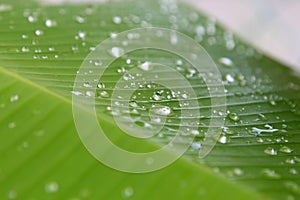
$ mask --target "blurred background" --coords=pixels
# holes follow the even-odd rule
[[[300,72],[300,1],[298,0],[268,0],[266,1],[260,0],[184,0],[178,0],[187,3],[209,15],[215,17],[220,22],[237,34],[242,38],[266,53],[280,61],[287,64]],[[110,0],[41,0],[39,1],[50,3],[74,2],[78,3],[93,2],[104,2]]]
[[[227,1],[219,0],[181,0],[198,8],[207,14],[215,17],[220,22],[244,39],[253,45],[262,50],[271,56],[295,68],[299,73],[300,71],[300,0],[270,0],[266,1],[260,0],[225,0]]]

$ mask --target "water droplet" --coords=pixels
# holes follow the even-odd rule
[[[35,29],[35,34],[36,36],[40,36],[43,35],[43,31],[38,29],[36,31]]]
[[[225,144],[229,142],[230,138],[228,136],[224,135],[220,135],[218,139],[218,142],[222,144]]]
[[[193,142],[191,145],[192,148],[196,150],[200,149],[201,147],[201,143],[197,142]]]
[[[227,127],[223,127],[222,130],[226,135],[237,135],[237,131],[233,130],[234,129],[230,129]]]
[[[0,12],[11,11],[13,7],[11,5],[5,4],[0,4]]]
[[[22,52],[29,52],[30,50],[27,46],[23,46],[21,49]]]
[[[295,160],[292,158],[287,158],[285,161],[285,163],[290,164],[295,164]]]
[[[104,98],[108,98],[109,97],[109,93],[106,91],[102,91],[98,94],[100,94],[100,96]]]
[[[234,77],[232,75],[228,74],[226,76],[226,80],[231,83],[234,82]]]
[[[19,95],[16,94],[16,95],[11,96],[10,98],[10,102],[15,102],[19,100]]]
[[[219,62],[220,63],[227,67],[234,67],[234,65],[231,59],[230,59],[226,57],[222,57],[218,60]]]
[[[264,169],[263,168],[262,173],[265,177],[273,179],[277,179],[281,178],[280,174],[279,174],[273,170],[269,169]]]
[[[129,197],[133,196],[134,192],[133,188],[129,186],[130,187],[126,187],[122,192],[122,197],[125,198],[131,198]]]
[[[16,191],[14,190],[10,190],[7,195],[8,199],[16,199],[17,197],[18,196]]]
[[[233,172],[236,176],[241,176],[245,173],[239,168],[235,168],[234,167]]]
[[[118,16],[114,16],[113,18],[113,22],[116,24],[120,24],[122,22],[122,18]]]
[[[149,71],[150,69],[150,65],[151,63],[147,61],[145,62],[140,65],[139,64],[139,68],[145,71]]]
[[[171,111],[170,107],[166,106],[162,106],[158,107],[151,108],[151,110],[156,114],[166,116],[171,114]]]
[[[279,150],[280,152],[287,153],[292,153],[293,151],[294,150],[286,146],[282,146]]]
[[[27,18],[28,22],[32,23],[37,21],[37,18],[34,16],[28,16]]]
[[[100,89],[105,88],[105,84],[103,83],[98,83],[97,85],[98,86],[96,87]]]
[[[298,174],[298,172],[295,168],[291,168],[290,170],[289,168],[289,173],[293,174],[295,174],[293,175]]]
[[[136,101],[130,101],[129,104],[129,106],[134,107],[138,107],[138,105]]]
[[[48,193],[54,193],[58,191],[59,187],[58,183],[53,181],[48,183],[45,185],[45,191]]]
[[[229,119],[235,122],[239,121],[240,119],[238,115],[239,114],[233,113],[229,113],[228,115]]]
[[[78,37],[81,39],[85,39],[86,33],[83,31],[79,31],[78,33]]]
[[[156,93],[153,94],[152,98],[157,101],[161,100],[162,98],[161,94],[160,94],[156,92]]]
[[[47,19],[45,22],[46,27],[47,27],[51,28],[49,27],[54,27],[58,24],[57,23],[55,20]]]
[[[273,148],[271,147],[267,147],[264,151],[265,154],[272,155],[277,155],[277,151]]]
[[[275,106],[277,104],[275,100],[271,99],[269,99],[268,102],[270,105]]]
[[[80,23],[80,24],[85,22],[85,19],[84,18],[80,16],[76,16],[75,18],[76,22]]]
[[[112,48],[109,53],[116,58],[117,58],[123,55],[124,54],[124,50],[122,48],[116,47],[112,47]]]
[[[16,127],[16,123],[15,122],[11,122],[8,124],[8,128],[12,129]]]
[[[278,129],[273,129],[273,127],[271,126],[265,125],[265,127],[269,128],[267,129],[262,129],[254,127],[252,127],[252,132],[255,133],[259,134],[264,133],[273,133],[278,131]]]

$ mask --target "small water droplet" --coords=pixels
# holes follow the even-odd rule
[[[106,91],[102,91],[98,94],[100,94],[100,96],[104,98],[108,98],[109,97],[109,93]]]
[[[113,18],[113,22],[116,24],[120,24],[122,22],[122,18],[118,16],[114,16]]]
[[[147,61],[145,62],[140,65],[139,64],[139,68],[145,71],[149,71],[150,69],[151,64],[150,66],[151,63]]]
[[[226,135],[237,135],[237,131],[233,130],[234,129],[230,129],[227,127],[223,127],[222,130]]]
[[[16,95],[11,96],[10,98],[10,102],[15,102],[19,100],[19,95],[16,94]]]
[[[245,173],[239,168],[235,168],[234,167],[233,172],[236,176],[241,176]]]
[[[230,59],[226,57],[222,57],[218,60],[219,62],[220,63],[227,67],[234,67],[234,65],[231,59]]]
[[[291,168],[290,170],[289,168],[289,173],[291,174],[295,174],[293,175],[298,174],[298,172],[295,168]]]
[[[285,161],[285,163],[290,164],[295,164],[295,160],[292,158],[287,158]]]
[[[21,49],[22,52],[29,52],[30,50],[27,46],[23,46]]]
[[[36,36],[40,36],[43,35],[43,31],[38,29],[36,31],[35,29],[35,34]]]
[[[83,31],[79,31],[78,33],[78,37],[81,39],[85,39],[86,35],[87,34]]]
[[[158,106],[160,107],[155,107],[150,109],[156,114],[166,116],[171,114],[171,110],[170,107],[166,106]]]
[[[277,155],[277,151],[273,148],[271,147],[267,147],[264,151],[265,154],[272,155]]]
[[[197,142],[193,142],[191,145],[192,148],[196,150],[199,150],[201,147],[201,143]]]
[[[157,101],[161,100],[162,98],[161,94],[160,94],[156,92],[156,93],[153,94],[152,98]]]
[[[229,142],[230,138],[228,136],[224,135],[220,135],[218,139],[218,142],[222,144],[225,144]]]
[[[122,48],[118,47],[112,47],[112,48],[109,52],[110,54],[116,58],[117,58],[123,55],[124,54],[124,50]]]
[[[16,127],[16,123],[15,122],[11,122],[8,124],[8,128],[12,129]]]
[[[14,190],[10,190],[7,195],[7,198],[10,199],[16,199],[17,197],[18,196],[16,191]]]
[[[103,83],[98,83],[97,86],[97,88],[101,89],[105,88],[105,84]]]
[[[226,80],[230,83],[234,82],[235,81],[233,76],[229,74],[226,75]]]
[[[46,27],[47,27],[51,28],[49,27],[54,27],[58,24],[57,23],[55,20],[47,19],[45,22]]]
[[[239,114],[233,113],[229,113],[228,115],[229,119],[235,122],[239,121],[240,119],[238,115]]]
[[[77,22],[81,24],[85,22],[85,19],[83,17],[79,16],[75,16],[76,23]]]
[[[32,23],[37,21],[37,18],[34,16],[28,16],[27,18],[28,22]]]
[[[124,189],[122,192],[122,197],[125,198],[129,198],[133,196],[134,195],[134,191],[132,187],[129,186],[125,188]]]
[[[58,191],[59,187],[58,183],[53,181],[48,183],[45,185],[45,191],[48,193],[56,193]]]
[[[136,101],[130,101],[129,104],[129,106],[134,107],[138,107],[138,105]]]
[[[281,178],[280,174],[279,174],[273,170],[269,169],[264,169],[263,168],[262,173],[265,177],[273,179],[277,179]]]
[[[292,153],[293,151],[294,150],[286,146],[282,146],[279,150],[280,152],[287,153]]]

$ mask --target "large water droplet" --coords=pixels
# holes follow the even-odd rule
[[[293,151],[294,150],[286,146],[282,146],[279,150],[280,152],[287,153],[292,153]]]

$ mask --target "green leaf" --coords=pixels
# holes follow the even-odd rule
[[[173,3],[143,1],[82,5],[43,5],[31,2],[24,6],[21,1],[5,1],[1,4],[0,15],[0,77],[1,82],[0,89],[0,138],[0,199],[118,199],[122,198],[143,199],[185,199],[189,198],[224,199],[257,199],[261,198],[290,199],[300,197],[299,164],[300,157],[299,138],[299,92],[300,80],[293,71],[281,64],[265,56],[220,26],[213,20],[186,6]],[[72,95],[75,76],[83,60],[100,42],[116,33],[141,26],[153,26],[175,29],[193,38],[203,46],[218,65],[226,86],[227,113],[220,113],[221,117],[226,116],[225,126],[217,139],[219,142],[208,156],[203,159],[198,158],[198,151],[192,148],[187,151],[185,156],[166,168],[155,172],[143,174],[130,174],[117,171],[103,165],[93,158],[81,143],[76,131],[72,115]],[[112,122],[112,114],[107,108],[110,102],[110,97],[116,83],[126,70],[147,61],[174,66],[189,80],[198,96],[199,107],[190,109],[199,109],[201,115],[196,142],[202,143],[211,118],[211,104],[204,79],[191,72],[192,66],[184,60],[165,52],[150,50],[131,52],[113,62],[100,81],[106,88],[98,88],[97,107],[99,121],[115,144],[129,151],[145,151],[152,150],[168,142],[178,128],[184,125],[179,122],[180,109],[175,109],[169,117],[162,136],[147,142],[124,137],[121,130]],[[136,124],[142,125],[149,120],[141,107],[150,108],[153,103],[179,108],[178,101],[169,100],[163,93],[156,103],[154,94],[162,89],[167,93],[166,89],[153,84],[151,88],[142,88],[136,92],[136,101],[140,117]],[[130,64],[126,64],[126,59],[130,59]],[[81,83],[86,86],[90,83]]]

